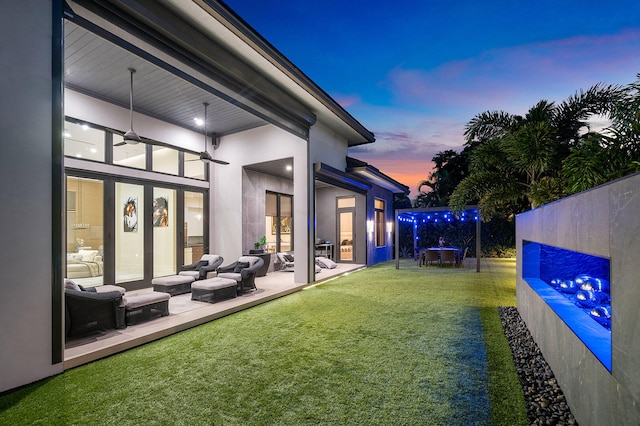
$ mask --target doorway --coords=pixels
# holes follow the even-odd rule
[[[337,258],[338,262],[353,262],[355,259],[355,230],[356,206],[355,197],[337,197],[337,211],[338,215],[337,228],[338,253]]]

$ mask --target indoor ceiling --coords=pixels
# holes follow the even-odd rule
[[[134,81],[133,108],[136,112],[153,117],[172,124],[198,132],[203,131],[194,123],[194,117],[203,117],[203,102],[209,102],[207,125],[208,132],[219,136],[265,125],[266,121],[223,99],[197,86],[94,34],[70,21],[65,21],[65,87],[96,98],[129,109],[130,68],[135,68]],[[130,125],[122,122],[122,128],[117,130],[126,131]]]

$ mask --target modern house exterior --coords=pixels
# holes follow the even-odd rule
[[[0,58],[5,67],[0,83],[3,99],[0,116],[3,132],[0,160],[2,210],[6,219],[0,226],[4,246],[0,258],[3,273],[1,310],[0,393],[64,371],[64,278],[72,278],[91,286],[115,284],[131,291],[150,286],[152,278],[175,274],[181,265],[198,260],[203,253],[216,253],[231,261],[260,246],[269,253],[295,251],[294,282],[307,285],[315,281],[315,256],[321,254],[339,262],[370,265],[393,259],[394,194],[408,193],[408,188],[368,164],[349,157],[348,148],[375,142],[375,136],[223,3],[212,0],[177,0],[91,1],[27,0],[4,5]]]

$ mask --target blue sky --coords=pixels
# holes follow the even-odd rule
[[[586,0],[525,1],[383,0],[323,0],[315,2],[284,0],[226,0],[227,4],[274,46],[364,125],[376,135],[376,143],[351,149],[349,155],[368,162],[411,188],[411,198],[417,196],[417,182],[427,178],[432,169],[431,159],[439,150],[462,149],[464,125],[477,114],[489,110],[501,110],[521,115],[541,99],[560,102],[576,92],[597,83],[626,84],[633,82],[640,71],[640,2],[621,0],[607,2]]]

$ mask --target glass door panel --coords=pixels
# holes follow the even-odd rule
[[[144,187],[140,185],[116,182],[115,189],[116,208],[115,217],[115,278],[116,283],[142,280],[144,276],[144,235],[145,231],[144,224]]]
[[[176,190],[155,187],[153,191],[153,277],[172,275],[176,273]]]
[[[73,279],[76,283],[88,287],[103,285],[104,252],[103,229],[104,224],[103,203],[103,196],[104,186],[101,180],[88,179],[68,176],[66,180],[67,190],[66,209],[66,278]]]
[[[204,240],[204,228],[203,224],[204,206],[204,197],[203,193],[184,191],[184,264],[190,264],[199,260],[203,256]]]
[[[292,196],[282,195],[280,197],[280,251],[284,252],[293,250],[292,245],[292,231],[293,227],[292,220],[292,212],[293,208],[292,203]]]
[[[338,232],[339,234],[339,261],[354,261],[353,246],[353,226],[354,212],[350,211],[343,212],[339,212]]]

